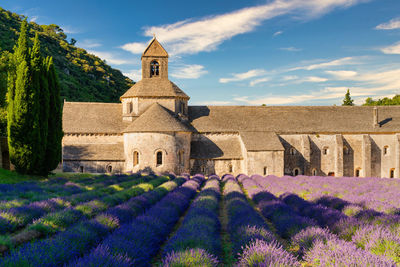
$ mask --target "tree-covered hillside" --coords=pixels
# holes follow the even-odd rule
[[[43,56],[52,56],[59,77],[61,88],[61,97],[69,101],[82,101],[117,102],[119,98],[133,83],[130,79],[122,75],[120,71],[112,68],[99,58],[86,52],[86,50],[74,46],[76,40],[67,41],[67,36],[60,27],[54,24],[48,25],[39,25],[33,22],[29,22],[29,29],[30,47],[32,44],[35,33],[38,33],[41,45],[41,51]],[[0,107],[5,98],[7,73],[6,72],[8,54],[13,51],[13,48],[18,38],[21,22],[25,17],[0,8]]]
[[[367,98],[364,104],[362,105],[367,106],[381,106],[396,105],[400,105],[400,95],[396,95],[392,98],[390,98],[386,97],[381,99],[375,100],[374,100],[371,98]]]

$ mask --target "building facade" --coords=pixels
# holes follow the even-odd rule
[[[289,175],[347,176],[400,178],[400,107],[392,106],[369,107],[315,106],[188,106],[189,97],[176,85],[168,79],[168,53],[154,37],[142,55],[142,79],[135,84],[120,98],[121,103],[64,102],[63,111],[63,170],[70,172],[131,172],[144,171],[186,173],[220,174],[230,173],[234,174]]]

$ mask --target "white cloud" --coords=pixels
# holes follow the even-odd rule
[[[79,46],[85,49],[93,48],[102,46],[102,45],[98,40],[92,39],[85,39],[82,41],[78,41]]]
[[[356,76],[357,74],[357,72],[355,71],[337,70],[339,71],[325,71],[325,73],[329,74],[340,80],[345,80]]]
[[[142,76],[142,70],[140,69],[136,69],[138,70],[132,70],[126,73],[124,73],[122,74],[128,77],[134,81],[138,81],[141,80]]]
[[[139,54],[143,53],[147,46],[148,45],[144,43],[140,43],[134,42],[136,43],[128,43],[122,46],[121,47],[121,48],[134,54]]]
[[[302,50],[302,49],[294,47],[283,47],[278,49],[291,52],[297,52]]]
[[[178,68],[173,69],[173,71],[171,74],[172,77],[180,79],[196,79],[205,74],[209,72],[203,68],[205,66],[193,64],[195,65],[184,65]]]
[[[306,77],[301,81],[308,82],[318,83],[321,82],[326,82],[328,79],[322,77],[312,76],[308,76],[310,77]]]
[[[256,79],[252,81],[251,81],[249,85],[253,87],[254,86],[260,83],[263,83],[269,81],[269,79],[267,78],[259,78],[261,79]]]
[[[91,54],[95,55],[100,58],[107,61],[107,63],[117,65],[129,64],[133,62],[123,59],[117,57],[112,53],[108,52],[104,52],[98,51],[88,50],[87,52]]]
[[[298,79],[300,77],[293,75],[286,75],[288,76],[284,76],[283,79],[285,81],[289,81]]]
[[[273,36],[274,37],[282,34],[284,32],[282,31],[278,31],[274,33]]]
[[[206,17],[197,20],[189,19],[170,24],[159,26],[154,26],[145,28],[144,35],[150,37],[156,34],[158,40],[162,42],[167,48],[171,55],[182,54],[195,54],[204,51],[211,51],[216,49],[223,42],[237,35],[253,31],[258,26],[264,21],[281,15],[297,13],[297,17],[308,19],[317,17],[329,12],[336,8],[348,7],[366,1],[363,0],[275,0],[263,5],[245,8],[225,14]],[[122,48],[135,54],[142,53],[146,45],[143,43],[134,42],[123,45]]]
[[[395,18],[386,23],[379,24],[379,25],[375,27],[375,29],[382,30],[387,30],[400,29],[400,16],[399,18]]]
[[[343,58],[342,58],[326,62],[316,63],[318,64],[313,64],[305,66],[298,67],[290,69],[289,71],[298,70],[310,70],[321,69],[335,66],[352,65],[357,64],[359,63],[357,59],[354,57],[345,57]]]
[[[220,78],[219,81],[221,83],[226,83],[240,81],[255,77],[260,76],[266,74],[266,71],[262,69],[254,69],[243,73],[238,73],[231,75],[234,77],[228,78]]]
[[[81,33],[81,30],[77,29],[67,25],[68,26],[61,26],[62,30],[63,28],[64,33],[68,34],[72,34]]]
[[[38,20],[39,16],[31,16],[29,20],[29,22],[36,22]]]
[[[396,44],[382,48],[381,47],[381,51],[385,54],[400,54],[400,42],[397,42]]]

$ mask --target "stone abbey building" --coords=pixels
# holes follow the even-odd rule
[[[390,106],[371,107],[309,106],[188,106],[189,97],[176,85],[168,79],[168,54],[154,37],[142,55],[142,79],[121,96],[121,103],[64,102],[63,111],[63,170],[77,172],[135,172],[141,170],[160,172],[219,174],[230,173],[234,174],[293,175],[371,176],[400,178],[400,107]]]

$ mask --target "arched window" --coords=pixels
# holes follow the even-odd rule
[[[163,164],[163,155],[162,151],[158,151],[156,154],[156,166],[159,166]]]
[[[385,145],[387,146],[384,146],[383,150],[383,154],[386,155],[390,154],[389,153],[389,146]]]
[[[134,151],[133,156],[133,166],[137,166],[139,163],[139,155],[138,151]]]
[[[200,167],[201,171],[202,172],[200,173],[205,174],[206,170],[206,169],[205,165],[201,165],[201,169]]]
[[[301,172],[299,168],[294,168],[293,171],[293,176],[297,176],[301,174]]]
[[[316,168],[312,169],[312,174],[313,176],[317,176],[317,172],[318,173]]]
[[[264,166],[263,173],[264,176],[268,174],[268,169],[269,168],[265,167]]]
[[[112,166],[110,163],[108,166],[107,164],[106,171],[109,173],[113,172],[112,171]]]
[[[360,177],[361,173],[361,169],[359,168],[358,167],[355,171],[355,177]]]
[[[324,147],[322,151],[323,155],[327,155],[329,152],[329,148],[328,147]]]
[[[82,166],[79,167],[81,173],[85,172],[84,171],[84,167]]]
[[[228,167],[228,172],[231,173],[233,172],[233,168],[232,164],[229,164]]]
[[[184,165],[184,151],[182,150],[181,149],[178,153],[178,160],[180,165]]]
[[[393,168],[391,169],[390,170],[390,178],[394,178],[395,169]]]
[[[150,64],[150,77],[157,76],[159,76],[159,64],[158,62],[154,60],[154,62],[153,60]]]
[[[128,114],[132,112],[132,102],[127,102],[126,105],[126,113]]]
[[[291,155],[295,155],[296,153],[296,151],[292,146],[289,150],[289,154]]]

